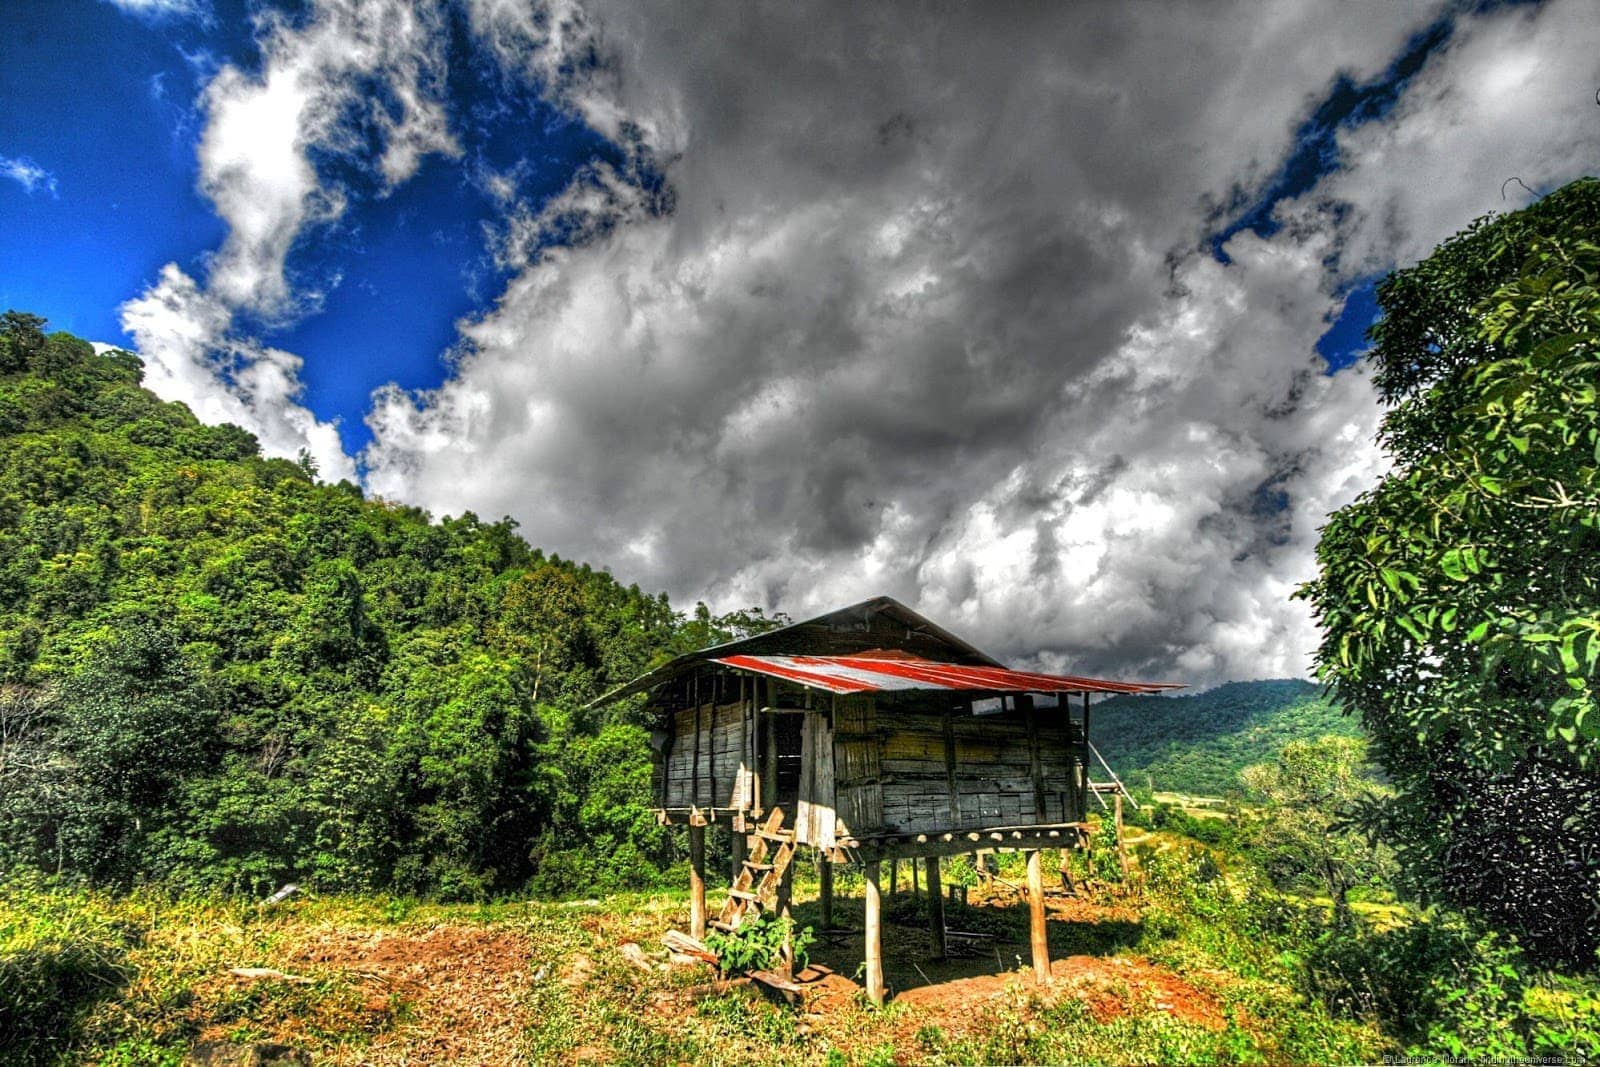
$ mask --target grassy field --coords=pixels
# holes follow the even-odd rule
[[[1252,949],[1246,931],[1230,940],[1212,929],[1196,939],[1176,909],[1140,892],[1106,888],[1093,899],[1051,898],[1052,982],[1038,986],[1027,968],[1026,914],[1004,868],[999,882],[948,913],[950,927],[995,935],[974,959],[931,960],[921,898],[912,898],[907,877],[886,906],[885,952],[893,999],[882,1011],[866,1006],[854,977],[861,956],[860,935],[810,951],[822,976],[799,1007],[781,1006],[746,984],[718,982],[709,967],[669,965],[659,943],[665,931],[686,923],[686,899],[673,893],[614,896],[596,901],[438,905],[383,898],[295,899],[267,910],[241,901],[198,901],[145,892],[115,897],[13,882],[0,901],[0,1013],[0,1062],[126,1064],[235,1061],[258,1042],[287,1047],[290,1061],[338,1064],[691,1063],[855,1064],[1013,1062],[1180,1063],[1373,1061],[1390,1046],[1372,1025],[1335,1018],[1292,988],[1282,964]],[[860,882],[841,876],[835,922],[860,928]],[[816,922],[811,887],[800,879],[798,922]],[[628,959],[629,942],[645,953],[645,967]]]
[[[1081,894],[1047,893],[1052,977],[1042,985],[1032,978],[1019,856],[1002,856],[999,875],[946,910],[950,929],[989,935],[965,958],[932,959],[923,896],[913,894],[907,866],[885,905],[884,949],[891,1000],[880,1010],[866,1005],[859,983],[860,933],[814,944],[803,1002],[784,1005],[744,979],[726,980],[702,964],[674,964],[660,943],[665,932],[687,926],[686,894],[661,891],[564,902],[428,903],[385,897],[295,897],[269,908],[244,900],[182,898],[151,890],[113,895],[55,886],[36,878],[0,883],[0,1064],[547,1064],[1371,1063],[1395,1055],[1468,1061],[1555,1055],[1574,1065],[1600,1058],[1600,981],[1538,972],[1502,940],[1453,918],[1383,901],[1356,901],[1356,928],[1333,927],[1330,900],[1279,893],[1241,858],[1165,831],[1132,834],[1133,878],[1120,883],[1114,851],[1096,850],[1102,865],[1092,873],[1075,857]],[[860,930],[861,877],[842,867],[836,881],[835,925]],[[801,926],[821,926],[809,867],[797,877],[795,917]]]

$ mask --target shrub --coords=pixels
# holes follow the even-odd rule
[[[1525,1058],[1530,1021],[1523,1010],[1525,961],[1515,945],[1495,933],[1482,931],[1457,916],[1443,915],[1382,931],[1328,930],[1316,941],[1301,976],[1304,989],[1344,1015],[1371,1020],[1420,1054],[1494,1060]]]
[[[785,940],[792,941],[794,963],[797,968],[804,967],[808,959],[807,951],[814,938],[810,927],[796,929],[792,918],[761,915],[741,923],[733,933],[710,932],[705,941],[708,948],[718,956],[719,967],[724,975],[734,975],[773,968],[780,960]]]

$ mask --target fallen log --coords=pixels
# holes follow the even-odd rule
[[[271,968],[259,968],[238,967],[229,969],[230,975],[245,980],[279,980],[293,984],[313,984],[315,980],[309,977],[290,974]]]
[[[718,956],[701,941],[691,936],[672,929],[663,938],[663,945],[672,953],[714,965],[718,964]]]

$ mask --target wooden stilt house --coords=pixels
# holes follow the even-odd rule
[[[786,627],[679,657],[600,699],[599,705],[644,692],[652,718],[653,788],[659,819],[689,828],[693,936],[704,933],[704,828],[725,821],[733,832],[739,871],[727,903],[710,923],[732,929],[748,912],[786,904],[788,866],[798,845],[814,848],[823,856],[823,910],[828,919],[832,862],[861,863],[867,878],[866,953],[868,995],[881,1002],[883,988],[877,929],[879,863],[884,859],[924,858],[932,894],[937,895],[938,857],[987,847],[1030,851],[1030,885],[1039,879],[1037,849],[1074,842],[1091,803],[1090,699],[1094,694],[1149,693],[1175,686],[1014,671],[893,599],[880,597]],[[1035,961],[1039,966],[1043,933],[1042,902],[1037,902]],[[942,952],[942,919],[935,917],[935,948]]]

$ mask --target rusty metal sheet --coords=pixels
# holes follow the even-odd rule
[[[1051,675],[992,667],[959,665],[928,660],[898,652],[869,653],[847,656],[732,655],[715,659],[717,663],[839,694],[902,690],[942,690],[999,693],[1151,693],[1180,688],[1180,684],[1127,682],[1068,675]]]

